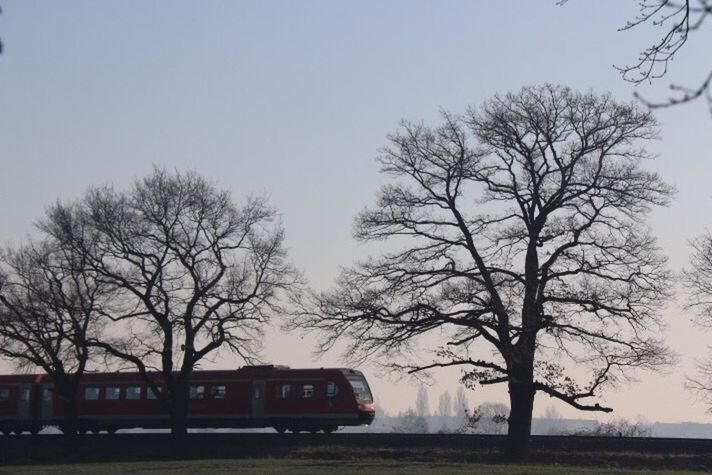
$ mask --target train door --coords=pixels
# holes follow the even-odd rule
[[[260,418],[264,416],[265,383],[265,380],[253,380],[252,385],[252,392],[251,413],[253,418]]]
[[[20,385],[19,389],[18,406],[18,421],[27,421],[31,420],[33,415],[32,412],[31,402],[32,386],[34,386],[30,383],[24,383]]]
[[[53,410],[54,388],[52,383],[48,382],[44,382],[41,387],[42,387],[41,396],[40,416],[42,421],[50,421],[53,416]]]

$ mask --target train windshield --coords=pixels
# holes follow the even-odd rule
[[[363,376],[359,375],[348,375],[347,378],[351,385],[353,389],[357,402],[363,404],[369,404],[373,402],[372,395],[368,384]]]

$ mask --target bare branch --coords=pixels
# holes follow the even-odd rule
[[[623,66],[614,66],[621,74],[623,79],[634,84],[650,83],[667,75],[672,61],[688,42],[692,32],[700,30],[707,17],[712,15],[712,4],[707,0],[684,0],[679,2],[672,0],[639,0],[639,14],[633,19],[628,21],[618,31],[627,31],[649,25],[663,30],[662,37],[640,52],[636,62]],[[704,96],[712,115],[712,71],[697,86],[688,86],[672,84],[668,87],[673,95],[666,100],[656,101],[646,99],[636,92],[635,96],[650,108],[663,108],[684,104]],[[560,0],[557,4],[562,6],[569,0]]]

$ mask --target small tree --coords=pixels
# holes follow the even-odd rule
[[[459,427],[455,432],[461,434],[473,434],[479,432],[479,427],[482,416],[478,408],[474,408],[471,412],[466,407],[464,411],[464,416],[461,420],[461,423]]]
[[[452,398],[449,392],[445,391],[440,395],[438,403],[438,416],[443,417],[450,417],[452,414]]]
[[[639,163],[649,155],[636,143],[656,137],[657,125],[650,112],[635,105],[618,103],[609,96],[576,93],[567,88],[547,85],[493,98],[462,116],[445,113],[440,127],[404,122],[380,157],[383,171],[395,180],[381,189],[375,208],[363,211],[355,221],[356,238],[365,241],[397,240],[404,249],[373,258],[343,272],[334,291],[323,292],[304,304],[300,326],[323,331],[323,351],[345,336],[350,337],[349,356],[369,358],[378,353],[395,367],[418,371],[447,366],[465,366],[469,384],[507,384],[510,400],[507,451],[509,459],[522,459],[527,455],[535,392],[543,392],[582,410],[611,411],[587,400],[634,368],[655,368],[669,360],[660,336],[661,324],[658,312],[669,291],[667,265],[644,221],[653,206],[667,204],[672,191],[656,174],[643,170]],[[442,342],[428,365],[418,344],[426,334]],[[589,373],[589,380],[579,385],[567,371],[571,365]]]
[[[423,385],[419,386],[416,398],[416,412],[418,416],[422,417],[426,417],[430,415],[429,395],[427,390]]]
[[[90,359],[88,340],[98,338],[101,334],[102,322],[99,316],[109,310],[108,304],[112,294],[110,285],[98,279],[95,273],[86,271],[81,257],[52,241],[31,243],[16,250],[8,249],[2,255],[2,268],[0,272],[0,356],[12,360],[20,369],[31,371],[38,367],[45,371],[51,378],[54,391],[63,402],[64,421],[61,428],[66,434],[74,434],[77,429],[77,392],[80,381]]]
[[[469,405],[465,391],[464,386],[458,386],[455,397],[455,400],[453,406],[455,418],[456,417],[459,419],[464,418],[466,412]]]
[[[42,228],[82,258],[88,270],[121,291],[122,309],[110,315],[114,337],[92,342],[109,354],[134,366],[155,393],[171,417],[173,434],[185,434],[191,374],[198,363],[221,349],[229,349],[249,363],[257,356],[263,327],[272,314],[280,312],[279,293],[298,288],[299,276],[287,262],[283,244],[284,234],[273,209],[261,198],[250,198],[241,208],[235,205],[226,191],[222,191],[195,173],[170,173],[156,168],[152,174],[136,182],[129,192],[118,192],[109,187],[91,189],[81,201],[73,205],[56,204],[49,211]]]

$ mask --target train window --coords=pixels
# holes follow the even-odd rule
[[[43,401],[52,401],[53,397],[53,388],[49,387],[44,387],[42,393],[42,397]]]
[[[347,378],[352,387],[355,396],[358,403],[364,404],[368,404],[373,403],[372,393],[371,395],[370,389],[364,377],[360,375],[348,375]]]
[[[338,386],[335,382],[331,381],[330,380],[327,384],[327,396],[330,397],[335,397],[339,395],[340,391]]]
[[[120,399],[120,387],[107,387],[105,390],[105,399],[108,400],[116,400]]]
[[[216,386],[212,386],[211,391],[211,397],[214,399],[225,399],[226,397],[226,386],[222,385],[218,385]]]
[[[126,399],[129,400],[137,400],[141,399],[142,388],[139,386],[130,386],[126,388]]]
[[[100,389],[97,387],[86,387],[84,391],[85,400],[97,400],[99,399]]]
[[[278,384],[276,387],[276,394],[277,398],[281,399],[285,399],[290,397],[292,390],[292,385],[290,384]]]
[[[0,389],[0,402],[5,402],[9,400],[10,394],[10,390],[7,388],[4,388]]]
[[[301,398],[312,398],[314,395],[314,386],[311,384],[303,384],[301,390]]]
[[[190,386],[190,391],[189,395],[190,399],[203,399],[205,394],[205,386],[199,385],[200,386],[192,385],[194,386]]]
[[[158,394],[160,393],[161,389],[159,386],[157,389],[158,393],[153,390],[152,388],[148,387],[147,388],[147,399],[152,400],[154,400],[158,399]]]
[[[30,395],[31,393],[30,388],[23,388],[20,392],[20,400],[23,401],[29,401],[30,399]]]

